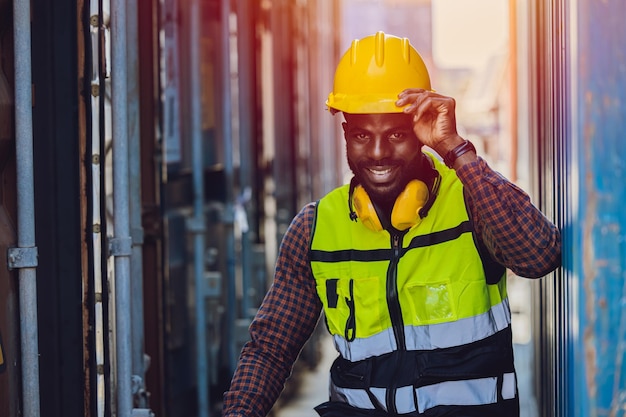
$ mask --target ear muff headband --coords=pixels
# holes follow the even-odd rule
[[[405,230],[420,223],[426,213],[420,213],[421,210],[430,203],[430,193],[427,185],[422,181],[415,179],[410,181],[396,199],[391,214],[391,223],[393,227],[399,230]],[[365,190],[361,185],[355,185],[352,197],[352,201],[355,210],[358,217],[365,226],[374,231],[382,231],[383,227],[375,208],[369,196]]]

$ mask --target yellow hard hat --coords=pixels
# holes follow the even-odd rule
[[[430,78],[427,69],[422,58],[410,43],[408,39],[389,35],[380,31],[375,34],[352,42],[350,49],[343,55],[336,69],[333,90],[329,95],[326,104],[333,113],[337,111],[356,114],[387,113],[401,113],[403,109],[394,105],[399,93],[406,88],[420,88],[431,91]]]

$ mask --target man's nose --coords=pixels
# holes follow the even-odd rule
[[[374,160],[381,160],[389,156],[391,152],[391,144],[385,138],[381,137],[375,137],[370,143],[369,150],[368,148],[369,153],[369,157]]]

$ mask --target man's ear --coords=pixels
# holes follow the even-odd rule
[[[347,122],[343,121],[341,125],[344,133],[344,138],[346,137],[347,129]]]

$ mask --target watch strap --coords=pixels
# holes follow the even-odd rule
[[[473,144],[468,140],[464,140],[464,142],[446,153],[443,158],[444,162],[449,168],[453,168],[455,161],[461,156],[466,153],[471,151],[475,153],[477,152]]]

